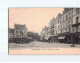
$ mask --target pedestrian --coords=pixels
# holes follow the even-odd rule
[[[71,43],[72,43],[71,47],[75,47],[74,42],[75,44],[75,38],[72,34],[71,39]]]

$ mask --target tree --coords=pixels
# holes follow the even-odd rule
[[[28,37],[31,37],[36,40],[40,40],[40,37],[38,33],[34,32],[30,32],[32,31],[28,32]]]

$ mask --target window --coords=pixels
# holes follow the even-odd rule
[[[60,29],[62,29],[62,24],[61,27]]]
[[[18,33],[18,31],[15,32]]]
[[[18,36],[19,35],[15,36],[18,37]]]
[[[67,32],[67,29],[64,30]]]
[[[61,21],[62,23],[62,19],[61,17]]]
[[[51,29],[51,36],[53,32]]]
[[[76,23],[78,23],[78,17],[76,17]]]
[[[66,28],[67,26],[67,21],[66,23]]]
[[[58,28],[59,30],[59,26],[58,24]]]
[[[71,28],[69,28],[69,33],[71,30]]]
[[[57,35],[57,30],[56,33]]]
[[[69,20],[70,18],[70,12],[69,14]]]
[[[59,19],[58,22],[59,24]]]
[[[20,32],[21,34],[21,31]]]
[[[64,21],[64,16],[63,18],[63,23]]]
[[[54,28],[53,30],[53,36],[54,34]]]
[[[64,22],[63,24],[63,29],[64,27]]]
[[[67,19],[67,14],[66,16],[66,21]]]
[[[69,22],[69,27],[71,24],[69,20]]]

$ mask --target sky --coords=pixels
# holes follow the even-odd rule
[[[40,32],[41,32],[43,27],[46,26],[48,26],[51,19],[53,19],[53,16],[55,19],[58,14],[59,13],[63,13],[61,12],[65,9],[61,8],[9,8],[9,26],[10,28],[14,28],[14,23],[17,24],[26,24],[26,26],[28,30],[29,31],[36,32],[40,34]]]

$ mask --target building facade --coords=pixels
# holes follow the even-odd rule
[[[9,28],[9,38],[14,38],[14,29]]]
[[[50,28],[46,26],[42,29],[42,30],[40,34],[41,40],[43,40],[44,41],[49,39],[50,35]]]
[[[27,36],[27,29],[26,25],[16,24],[14,24],[14,38],[26,38]]]
[[[14,29],[9,28],[8,31],[9,29],[8,33],[9,31],[9,37],[8,35],[9,41],[9,42],[13,42],[14,40]]]
[[[54,22],[55,18],[53,18],[49,23],[50,35],[54,35]]]
[[[59,35],[63,36],[65,37],[60,38],[59,36],[59,39],[63,39],[67,36],[69,36],[67,37],[67,39],[65,40],[72,39],[70,38],[68,38],[69,37],[70,37],[70,34],[73,34],[78,32],[79,33],[80,31],[80,8],[64,8],[64,10],[62,14],[60,12],[57,17],[56,15],[56,17],[53,21],[55,22],[53,22],[54,28],[54,32],[55,33],[51,32],[55,35],[61,36]],[[78,34],[78,35],[79,35],[79,34]]]
[[[77,8],[73,9],[73,33],[78,32],[80,32],[80,8]]]
[[[72,28],[73,18],[72,19],[73,15],[73,9],[70,8],[68,9],[65,8],[63,12],[63,14],[58,14],[58,15],[55,20],[54,23],[54,25],[55,29],[54,34],[66,33],[67,32],[72,32]]]
[[[13,42],[18,43],[23,42],[27,42],[28,40],[27,28],[25,24],[24,25],[18,24],[14,24],[14,29],[9,28],[9,42]]]

